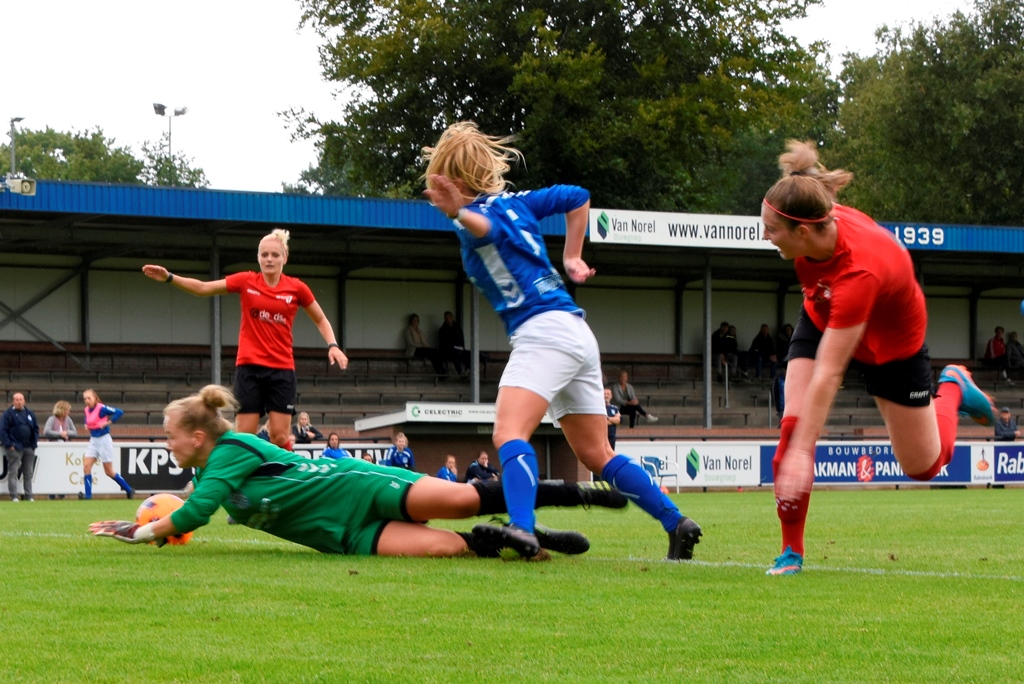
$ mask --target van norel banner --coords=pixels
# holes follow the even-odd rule
[[[629,244],[648,246],[758,250],[774,250],[773,246],[763,238],[763,228],[759,216],[714,215],[602,209],[590,209],[588,237],[592,243]],[[911,250],[972,252],[1024,253],[1024,229],[1012,227],[879,222],[902,244]]]

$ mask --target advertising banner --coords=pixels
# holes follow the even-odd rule
[[[815,484],[829,485],[909,484],[922,482],[907,476],[893,454],[891,444],[887,442],[821,442],[815,448]],[[956,445],[953,460],[929,483],[934,484],[972,484],[972,447],[968,445]],[[775,454],[776,443],[761,445],[761,484],[773,483],[772,460]]]
[[[997,484],[1019,482],[1024,482],[1024,444],[1018,444],[1010,442],[1004,443],[996,443],[980,447],[982,453],[977,466],[982,474],[991,473],[992,481]],[[992,463],[985,460],[985,452],[987,446]]]
[[[460,423],[493,424],[496,413],[494,404],[453,403],[429,402],[407,402],[405,410],[405,422],[434,423]],[[553,421],[546,413],[541,422],[549,424]]]
[[[592,243],[611,243],[645,245],[662,245],[675,247],[774,250],[774,246],[763,238],[763,229],[759,216],[711,215],[603,209],[591,209],[589,219],[589,238]]]
[[[192,478],[192,471],[180,468],[164,444],[157,442],[114,442],[115,472],[119,472],[130,485],[140,493],[181,491]],[[33,496],[64,495],[76,495],[84,492],[83,470],[87,441],[40,443],[36,451],[37,459],[33,480]],[[98,460],[92,469],[94,495],[124,495],[118,485],[105,474],[102,464]],[[340,444],[358,459],[365,453],[372,455],[375,462],[379,461],[390,445],[369,443]],[[313,445],[299,445],[294,451],[309,458],[318,458],[326,444]],[[8,466],[5,456],[0,463],[0,493],[7,493]]]
[[[617,440],[616,451],[639,462],[666,487],[678,488],[693,487],[728,487],[757,486],[760,480],[759,442],[714,442],[666,441],[662,442]]]

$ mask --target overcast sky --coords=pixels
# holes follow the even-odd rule
[[[334,118],[339,109],[331,85],[321,80],[317,37],[310,29],[298,30],[300,9],[297,0],[178,0],[158,3],[147,0],[11,0],[0,11],[0,32],[5,58],[0,90],[0,130],[7,131],[11,117],[25,117],[19,125],[32,129],[82,130],[99,126],[107,136],[139,153],[142,142],[159,140],[169,121],[153,112],[154,101],[172,108],[188,107],[188,114],[173,119],[172,146],[204,169],[213,188],[278,192],[316,159],[311,142],[293,142],[278,112],[294,107],[316,112],[321,118]],[[824,6],[813,8],[806,19],[792,23],[791,32],[804,42],[828,40],[833,56],[848,51],[869,54],[874,51],[874,30],[881,24],[897,25],[912,19],[926,21],[973,7],[967,0],[825,0]]]

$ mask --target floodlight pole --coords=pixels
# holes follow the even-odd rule
[[[165,116],[168,120],[168,158],[172,158],[172,126],[173,118],[185,115],[188,111],[188,107],[176,108],[171,108],[169,112],[165,105],[158,103],[153,103],[154,111],[158,116]]]
[[[23,117],[12,117],[10,120],[10,130],[9,135],[11,140],[10,147],[10,166],[9,173],[12,178],[16,173],[16,163],[15,140],[16,131],[15,124],[23,120]]]

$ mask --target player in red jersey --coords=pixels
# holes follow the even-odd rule
[[[332,326],[308,287],[301,280],[285,275],[283,270],[288,258],[289,231],[276,229],[260,241],[258,253],[260,272],[240,272],[216,281],[206,281],[174,275],[163,266],[147,265],[142,268],[145,275],[155,280],[166,282],[194,295],[209,296],[238,293],[241,301],[241,317],[235,379],[235,395],[241,404],[236,419],[237,431],[256,434],[260,417],[267,413],[270,440],[282,448],[288,448],[291,418],[297,394],[292,329],[297,310],[301,306],[313,321],[327,345],[330,363],[344,370],[349,362],[337,343]]]
[[[993,401],[976,387],[969,372],[961,366],[946,366],[933,399],[930,360],[925,339],[927,320],[924,296],[916,280],[912,261],[904,246],[864,213],[835,203],[835,194],[852,180],[852,174],[842,170],[830,171],[819,163],[815,143],[792,141],[778,162],[783,176],[765,195],[761,214],[765,236],[785,259],[792,259],[804,293],[803,307],[789,347],[784,410],[780,439],[773,463],[777,512],[781,523],[783,551],[767,574],[794,574],[802,569],[804,549],[804,527],[814,475],[814,446],[851,361],[865,373],[867,391],[874,396],[888,430],[896,458],[908,477],[930,481],[951,461],[959,411],[986,426],[994,423]]]

